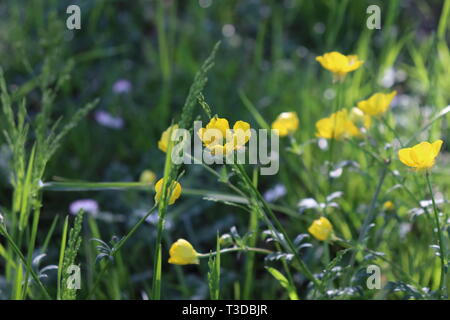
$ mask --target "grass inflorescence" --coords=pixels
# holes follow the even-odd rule
[[[394,1],[174,1],[139,1],[131,7],[122,1],[81,1],[82,29],[67,30],[64,3],[32,1],[25,6],[10,0],[0,3],[0,179],[0,299],[292,299],[448,299],[450,291],[449,260],[449,130],[450,0],[430,1],[415,5]],[[175,162],[181,142],[168,139],[181,128],[192,138],[181,143],[199,142],[202,153],[237,159],[242,152],[250,157],[250,142],[241,130],[275,130],[279,148],[267,153],[270,159],[279,158],[279,171],[270,175],[262,174],[265,163],[198,163],[197,152],[183,155],[195,164]],[[366,8],[372,4],[381,8],[381,29],[368,29]],[[210,129],[229,133],[232,141],[220,141],[205,135]],[[194,121],[202,121],[201,129],[194,128]]]

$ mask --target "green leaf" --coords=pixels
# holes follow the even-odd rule
[[[266,269],[275,279],[279,281],[280,285],[287,290],[290,299],[293,300],[299,300],[297,293],[295,288],[291,286],[287,278],[280,272],[274,268],[272,267],[266,267]]]
[[[267,130],[271,130],[269,125],[264,119],[264,118],[248,98],[243,91],[240,91],[239,94],[242,102],[247,109],[252,115],[253,116],[260,127]]]
[[[220,288],[220,241],[219,234],[217,234],[216,243],[216,257],[212,254],[210,255],[208,263],[209,270],[208,275],[208,285],[209,287],[211,300],[219,300]]]

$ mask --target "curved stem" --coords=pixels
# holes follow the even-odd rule
[[[273,251],[261,248],[247,247],[231,247],[233,248],[228,248],[220,250],[220,254],[226,253],[237,252],[246,252],[248,251],[263,254],[269,254],[273,253]],[[217,251],[215,252],[201,254],[201,253],[197,256],[200,258],[210,258],[208,257],[217,255]]]
[[[287,232],[281,224],[260,193],[253,185],[244,168],[239,164],[235,164],[234,166],[239,173],[244,182],[249,188],[253,195],[256,199],[261,205],[264,210],[260,211],[263,213],[262,217],[267,225],[271,230],[274,234],[278,241],[289,251],[293,254],[297,262],[302,273],[319,288],[321,281],[316,278],[301,258],[295,246],[288,236]],[[277,233],[279,232],[281,233],[282,237]]]
[[[147,219],[156,207],[156,202],[155,205],[149,210],[147,212],[132,228],[113,248],[111,251],[111,256],[114,257],[120,250],[127,241]],[[103,266],[99,274],[92,287],[89,291],[85,298],[85,299],[89,299],[93,295],[101,280],[105,274],[111,263],[111,260],[107,260]]]
[[[331,172],[333,168],[333,155],[335,140],[336,139],[335,134],[337,122],[337,117],[336,113],[339,111],[341,104],[341,99],[343,88],[343,81],[338,81],[336,85],[336,102],[334,106],[332,114],[334,114],[334,119],[332,129],[331,139],[329,139],[329,143],[328,166],[327,170],[328,188],[328,194],[325,195],[325,200],[328,208],[328,195],[332,193],[332,188],[333,180],[331,176]]]
[[[13,250],[18,256],[24,265],[27,271],[32,277],[42,291],[46,299],[51,300],[51,297],[38,276],[32,268],[31,265],[28,264],[26,259],[22,253],[19,248],[9,234],[6,229],[3,225],[0,225],[0,234],[4,236],[11,246]]]
[[[395,138],[397,139],[400,144],[400,145],[403,149],[404,145],[401,140],[396,130],[389,124],[388,119],[387,120],[383,114],[380,118],[385,126],[393,133]]]
[[[375,192],[373,196],[360,232],[358,237],[357,244],[365,247],[365,242],[366,244],[365,238],[370,229],[370,225],[374,220],[376,216],[376,212],[375,207],[379,197],[381,190],[383,184],[388,170],[388,163],[382,169],[378,183]],[[345,278],[345,282],[350,281],[352,273],[351,271],[353,266],[356,261],[356,257],[357,251],[354,251],[351,257],[349,264],[350,268]]]

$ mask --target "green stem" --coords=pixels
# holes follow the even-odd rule
[[[27,261],[28,265],[32,266],[32,259],[37,237],[37,231],[39,222],[40,212],[40,208],[38,204],[34,209],[31,237],[29,242],[28,245],[28,252]],[[24,287],[23,294],[22,298],[25,298],[27,294],[28,284],[29,275],[29,271],[27,270],[25,278],[25,282]]]
[[[172,169],[171,152],[172,154],[173,143],[172,139],[169,139],[168,147],[166,153],[165,165],[164,169],[163,184],[161,192],[161,196],[158,202],[158,216],[157,233],[153,259],[154,257],[152,284],[152,294],[151,296],[153,300],[159,300],[161,295],[162,259],[162,241],[165,221],[165,217],[169,203],[168,203],[173,190],[174,185],[172,183],[174,180]],[[172,128],[169,132],[169,137],[172,137]]]
[[[428,208],[421,205],[420,201],[415,195],[405,184],[397,173],[388,168],[388,172],[395,180],[398,184],[402,186],[402,191],[403,189],[414,203],[424,210],[427,215],[429,214]],[[361,150],[371,157],[381,165],[385,165],[389,163],[391,161],[388,159],[382,159],[380,158],[374,153],[370,150],[365,148],[359,144],[356,143],[350,139],[346,140],[348,141],[354,146]]]
[[[0,228],[0,234],[2,234],[6,239],[11,246],[13,250],[18,256],[19,258],[25,266],[27,270],[42,291],[46,299],[50,300],[52,299],[48,292],[40,280],[38,276],[32,268],[27,262],[25,258],[20,250],[3,225],[1,225]]]
[[[388,170],[387,163],[382,169],[380,176],[379,181],[370,205],[364,221],[357,241],[358,245],[365,245],[364,239],[366,235],[369,230],[369,226],[374,219],[376,215],[375,207],[379,197],[380,192]],[[352,268],[354,264],[356,259],[356,255],[358,251],[356,249],[352,254],[350,261],[347,275],[345,281],[346,282],[350,280],[349,278],[351,274]]]
[[[153,211],[156,207],[156,203],[143,217],[139,220],[125,236],[112,248],[111,252],[111,256],[115,258],[116,255],[127,241],[128,241],[128,239],[132,237],[139,227],[143,224]],[[99,275],[93,285],[89,293],[87,294],[86,299],[89,299],[93,294],[95,290],[98,286],[100,282],[100,281],[110,265],[111,261],[112,260],[107,260],[99,274]]]
[[[109,190],[124,191],[133,189],[140,190],[149,190],[154,191],[154,187],[152,184],[139,182],[46,182],[40,187],[46,191],[66,192],[91,191],[105,191]],[[183,188],[183,195],[188,196],[192,196],[218,198],[231,202],[246,204],[248,203],[248,199],[244,195],[237,187],[228,182],[226,184],[235,192],[242,196],[237,196],[232,194],[217,192],[210,192],[212,190]],[[293,217],[299,218],[297,212],[288,207],[272,204],[268,204],[272,209]],[[216,172],[214,176],[218,176]]]
[[[284,228],[279,221],[273,212],[267,204],[262,196],[259,192],[254,186],[243,167],[239,164],[235,164],[234,166],[239,173],[244,182],[249,188],[262,205],[264,210],[260,211],[263,213],[263,218],[266,224],[272,231],[279,242],[289,251],[293,254],[299,265],[300,271],[311,281],[318,287],[320,286],[320,281],[316,278],[314,276],[307,266],[303,261],[299,255],[295,247]],[[277,229],[280,231],[284,238],[279,237]],[[276,224],[274,225],[272,224],[272,220]],[[270,218],[266,215],[266,213],[269,214]]]
[[[387,165],[385,165],[382,169],[382,171],[380,175],[379,181],[377,186],[373,197],[361,230],[361,232],[358,239],[358,242],[364,242],[363,240],[367,233],[370,225],[371,223],[374,219],[376,215],[376,211],[374,210],[379,197],[380,192],[387,173]]]
[[[237,252],[253,252],[263,254],[269,254],[273,253],[273,251],[261,248],[247,247],[231,247],[233,248],[228,248],[220,250],[220,254],[226,253]],[[217,255],[217,251],[214,252],[201,254],[201,253],[197,256],[200,258],[210,258],[208,257]]]
[[[245,264],[245,275],[243,296],[243,300],[247,300],[250,299],[253,287],[254,270],[255,256],[255,252],[250,252],[247,256]],[[259,214],[257,206],[252,206],[250,213],[249,227],[249,231],[251,235],[249,238],[249,243],[250,247],[254,247],[257,243],[259,227]],[[258,178],[257,169],[255,166],[253,173],[253,183],[257,188],[258,184]]]
[[[435,221],[437,232],[437,238],[439,247],[441,264],[441,274],[439,288],[440,294],[444,293],[443,292],[445,282],[446,264],[445,260],[444,243],[443,235],[442,235],[438,211],[435,201],[434,195],[431,184],[429,171],[427,171],[426,174],[426,179],[429,191],[431,196]]]
[[[113,250],[114,252],[112,253],[116,254],[117,250],[118,252],[128,240],[128,239],[132,237],[139,227],[143,224],[153,211],[156,207],[156,205],[155,205],[135,224],[132,228],[117,244],[114,248]]]
[[[325,195],[325,201],[328,202],[327,199],[329,194],[331,194],[332,190],[333,178],[332,180],[331,174],[330,176],[333,166],[333,159],[335,139],[335,133],[337,121],[337,117],[335,114],[331,138],[329,141],[328,167],[327,173],[328,185],[328,195]],[[340,81],[336,83],[336,103],[334,104],[334,108],[332,114],[334,114],[339,110],[341,103],[341,98],[343,89],[343,83],[344,82]]]
[[[164,83],[168,82],[171,76],[170,63],[170,53],[168,48],[166,31],[165,30],[165,11],[163,2],[158,2],[157,6],[156,15],[156,21],[158,37],[158,44],[159,54],[161,69],[162,76]]]
[[[337,237],[334,237],[331,241],[336,244],[341,246],[347,248],[354,250],[362,250],[368,253],[372,254],[381,260],[387,263],[391,266],[393,270],[397,271],[399,275],[403,278],[405,282],[408,282],[412,284],[417,288],[423,293],[424,293],[419,283],[413,279],[411,275],[404,271],[403,268],[398,265],[390,259],[384,256],[379,254],[379,252],[374,251],[366,247],[358,248],[358,246],[350,242]]]
[[[387,119],[386,119],[384,115],[380,117],[380,118],[385,126],[393,133],[395,137],[398,141],[399,142],[401,147],[402,147],[403,149],[404,145],[401,140],[396,130],[389,124]]]

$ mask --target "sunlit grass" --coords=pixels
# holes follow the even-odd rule
[[[83,32],[67,32],[60,8],[32,0],[27,10],[12,0],[0,4],[0,37],[1,140],[0,171],[2,179],[0,235],[0,299],[447,299],[450,291],[448,194],[449,190],[448,118],[450,98],[449,0],[423,3],[418,10],[400,5],[400,1],[382,2],[382,30],[369,30],[365,23],[365,1],[323,1],[216,2],[203,9],[198,1],[142,2],[130,9],[116,3],[94,2],[84,7]],[[277,129],[280,140],[280,170],[275,176],[260,175],[259,164],[179,165],[172,162],[171,131],[179,127],[193,132],[193,120],[202,120],[205,125],[220,120],[220,130],[225,120],[242,128]],[[368,288],[368,266],[379,265],[381,289]],[[230,148],[203,139],[203,148],[229,153],[245,146],[248,140]],[[80,266],[81,290],[68,287],[71,265]],[[84,202],[83,212],[68,212],[75,199]],[[428,27],[422,26],[423,11],[434,12]]]

